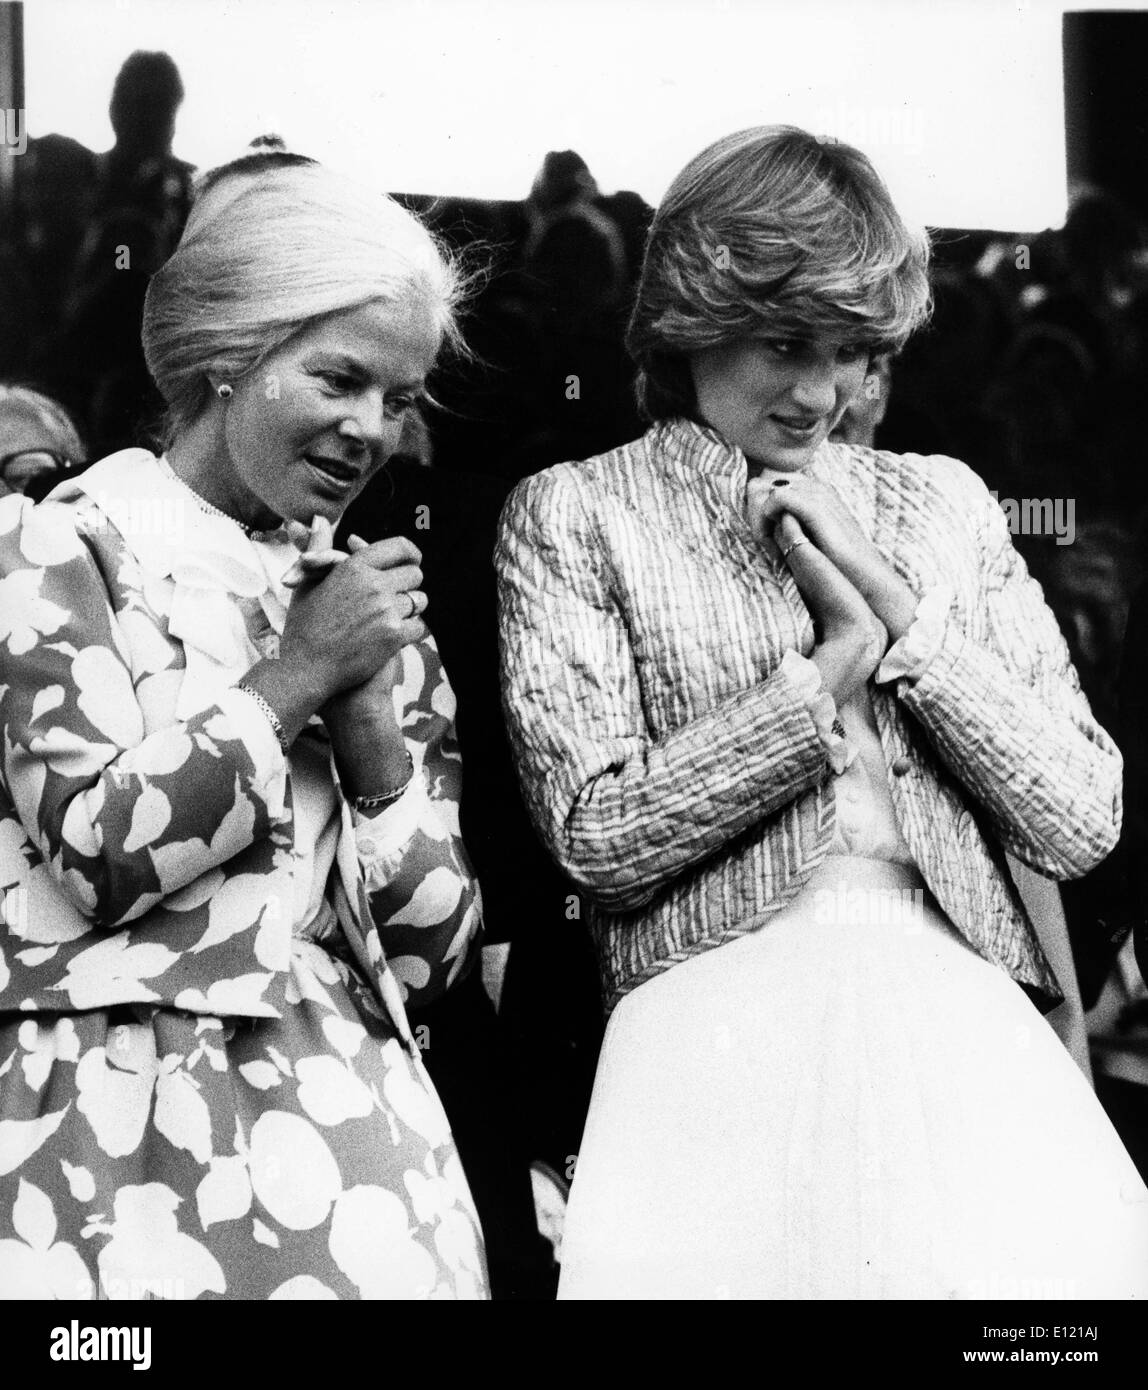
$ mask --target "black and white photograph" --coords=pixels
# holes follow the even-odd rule
[[[0,0],[0,1299],[47,1304],[16,1340],[27,1368],[82,1361],[168,1374],[192,1325],[160,1301],[776,1302],[765,1326],[834,1341],[878,1320],[937,1318],[924,1371],[997,1362],[1122,1368],[1115,1341],[1148,1296],[1148,450],[1148,6],[1023,0]]]

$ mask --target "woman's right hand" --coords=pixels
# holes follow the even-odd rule
[[[835,564],[812,543],[795,517],[787,513],[778,521],[773,537],[815,622],[820,637],[811,657],[821,672],[823,685],[839,706],[866,682],[883,657],[889,639],[886,630],[860,593]]]

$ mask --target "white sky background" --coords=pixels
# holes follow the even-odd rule
[[[1055,0],[326,0],[26,0],[25,17],[27,126],[32,136],[58,130],[102,151],[113,142],[106,112],[112,83],[122,60],[135,48],[163,48],[178,62],[187,92],[174,143],[178,154],[203,168],[233,157],[257,134],[276,131],[293,147],[396,191],[494,198],[523,197],[548,149],[574,148],[584,156],[605,192],[631,187],[655,204],[676,170],[711,139],[744,126],[782,120],[852,141],[870,153],[908,218],[937,225],[1033,230],[1063,222],[1065,203],[1061,22],[1065,5]],[[1134,0],[1079,0],[1066,8],[1138,8]]]

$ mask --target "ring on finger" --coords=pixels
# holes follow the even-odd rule
[[[804,544],[808,544],[809,537],[802,536],[790,544],[787,548],[782,551],[782,555],[783,559],[788,557],[793,550]]]

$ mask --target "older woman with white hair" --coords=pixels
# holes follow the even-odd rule
[[[979,479],[953,459],[900,456],[828,439],[880,353],[897,348],[928,312],[927,240],[903,224],[879,178],[861,152],[786,127],[730,135],[694,158],[674,181],[653,222],[629,336],[651,429],[638,441],[580,464],[561,464],[521,483],[504,512],[499,554],[506,712],[537,829],[587,898],[611,1014],[574,1181],[563,1247],[562,1297],[902,1298],[1127,1297],[1148,1295],[1148,1194],[1084,1079],[1041,1015],[1061,998],[1058,983],[1006,870],[1005,850],[1050,877],[1078,877],[1113,848],[1120,823],[1120,754],[1092,717],[1053,617],[1011,545],[1004,517]]]
[[[310,163],[249,182],[193,228],[149,287],[143,333],[149,366],[170,410],[164,456],[133,449],[102,460],[35,508],[15,496],[0,503],[0,872],[5,892],[0,957],[0,1292],[23,1297],[446,1298],[487,1296],[481,1233],[444,1113],[422,1066],[406,1008],[433,999],[472,965],[480,935],[480,895],[458,835],[454,698],[425,623],[418,550],[401,538],[331,550],[333,524],[393,451],[443,342],[454,336],[458,277],[420,222]]]

